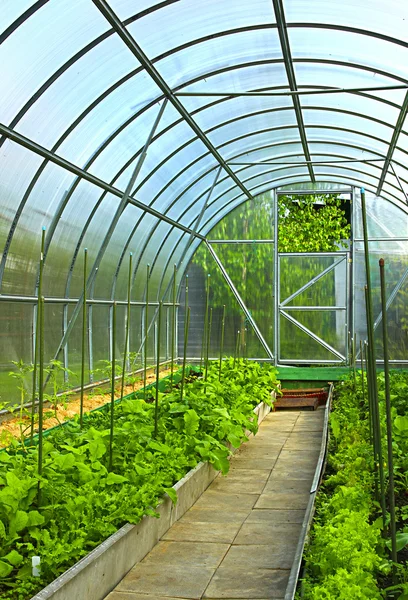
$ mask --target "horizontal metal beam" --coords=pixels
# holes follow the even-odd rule
[[[284,305],[283,307],[285,311],[298,311],[296,310],[303,311],[344,311],[348,308],[345,306],[288,306]]]
[[[273,244],[275,240],[267,239],[262,239],[248,240],[250,239],[243,240],[239,239],[235,240],[210,240],[209,238],[208,243],[213,244],[251,244],[249,245],[256,244]]]
[[[194,120],[190,114],[174,94],[172,90],[168,85],[159,72],[144,52],[106,1],[107,0],[92,0],[95,5],[100,11],[118,35],[141,64],[157,86],[168,99],[174,107],[217,161],[234,181],[239,188],[247,195],[248,199],[252,199],[252,196],[233,171],[224,160],[215,147]]]
[[[38,300],[38,296],[8,295],[0,295],[0,302],[9,302],[13,303],[18,302],[33,304],[37,304]],[[114,302],[118,305],[122,305],[126,306],[128,304],[127,300],[125,300],[97,299],[88,298],[86,301],[88,305],[102,305],[113,306]],[[45,297],[43,302],[51,304],[77,304],[80,298]],[[146,307],[146,303],[141,301],[131,301],[130,304],[134,306]],[[155,301],[152,301],[147,304],[154,307],[159,306],[159,302]],[[173,307],[173,303],[169,302],[163,302],[163,306]],[[178,302],[176,306],[179,306]]]
[[[294,92],[298,91],[292,57],[291,55],[290,44],[287,28],[283,4],[282,0],[272,0],[273,7],[278,30],[281,48],[290,89]],[[293,95],[292,99],[303,150],[306,160],[310,162],[310,156],[305,128],[300,101],[298,95]],[[315,178],[313,168],[309,163],[308,169],[311,180],[314,184]]]
[[[374,159],[353,159],[318,161],[290,161],[286,162],[276,161],[243,162],[229,162],[230,165],[244,165],[251,166],[274,165],[281,165],[288,166],[290,165],[297,166],[310,164],[314,166],[320,165],[322,166],[331,164],[346,163],[360,163],[383,162],[386,158],[376,158]]]
[[[395,150],[397,145],[398,139],[402,130],[404,123],[408,113],[408,92],[407,92],[398,117],[389,146],[387,155],[384,166],[382,171],[377,189],[376,195],[380,195],[382,190],[389,167]]]
[[[120,198],[123,197],[124,192],[109,184],[60,156],[52,152],[30,139],[0,123],[0,133],[6,137],[33,152],[68,171],[86,180],[100,188]],[[172,225],[203,240],[205,237],[184,226],[156,210],[130,196],[128,202],[159,219]]]
[[[230,97],[263,96],[289,96],[314,95],[340,93],[361,93],[375,91],[408,89],[408,84],[396,84],[395,85],[383,86],[362,87],[350,88],[339,88],[315,89],[307,90],[301,89],[278,92],[265,91],[225,92],[210,92],[206,91],[186,92],[175,92],[175,96],[183,96],[187,97],[191,96],[196,97]],[[302,88],[304,86],[298,86]]]

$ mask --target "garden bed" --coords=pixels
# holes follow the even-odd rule
[[[408,541],[408,497],[407,493],[408,449],[408,378],[406,373],[393,372],[391,376],[391,388],[393,432],[394,475],[396,487],[398,564],[394,565],[390,559],[390,537],[388,517],[384,528],[380,504],[376,498],[375,473],[368,415],[367,397],[363,392],[361,379],[351,379],[338,387],[330,421],[331,439],[329,448],[328,471],[317,500],[317,507],[309,546],[305,556],[305,573],[300,588],[300,597],[306,600],[351,600],[378,600],[385,598],[408,600],[408,571],[406,563],[406,545]],[[379,373],[378,378],[380,419],[386,484],[388,477],[384,397],[384,373]],[[396,573],[392,578],[393,567]]]
[[[256,432],[257,420],[253,415],[254,407],[260,399],[270,403],[270,392],[277,387],[274,368],[239,361],[236,365],[228,359],[223,366],[223,375],[219,382],[218,364],[210,368],[207,382],[199,378],[186,386],[184,398],[180,399],[180,390],[159,394],[157,433],[155,433],[155,405],[140,399],[125,400],[115,405],[112,454],[109,453],[110,406],[87,415],[81,430],[77,419],[51,431],[44,443],[44,462],[42,476],[37,476],[38,447],[13,447],[10,451],[0,453],[6,477],[0,482],[0,513],[3,524],[4,545],[0,559],[1,575],[0,600],[26,600],[81,559],[93,573],[100,560],[101,542],[110,547],[106,539],[113,535],[113,544],[119,543],[122,537],[117,531],[126,523],[136,524],[157,515],[178,498],[173,482],[179,481],[200,462],[209,461],[217,471],[228,472],[230,450],[227,443],[236,448],[245,440],[245,430]],[[151,520],[158,526],[153,538],[157,541],[160,529],[183,514],[182,503],[177,504],[163,520]],[[34,554],[41,556],[41,579],[31,577],[31,558]],[[92,551],[96,552],[95,561],[88,562]],[[77,567],[68,570],[68,580]],[[166,492],[164,503],[160,509],[161,499]],[[200,469],[212,470],[208,464]],[[107,582],[110,577],[104,566]],[[95,581],[104,578],[93,575]]]

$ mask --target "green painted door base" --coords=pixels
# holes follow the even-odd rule
[[[278,379],[282,381],[300,381],[298,382],[311,381],[325,383],[327,382],[343,380],[350,374],[350,367],[290,367],[280,366],[277,368],[278,372]]]

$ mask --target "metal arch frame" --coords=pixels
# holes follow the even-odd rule
[[[407,92],[396,123],[394,129],[391,141],[389,145],[387,156],[380,179],[377,189],[377,195],[380,195],[384,184],[387,173],[393,157],[394,152],[397,146],[398,139],[402,131],[403,126],[408,112],[408,92]]]
[[[47,161],[44,161],[29,185],[17,211],[12,225],[8,237],[3,255],[2,266],[4,270],[5,261],[14,231],[25,204],[35,184],[38,180],[40,175],[47,165]],[[116,129],[88,160],[86,167],[87,169],[92,163],[118,134],[124,130],[130,123],[144,112],[162,99],[156,99],[149,103],[138,112]],[[76,126],[92,109],[96,105],[112,91],[118,88],[121,83],[128,80],[129,74],[107,90],[84,111],[64,133],[59,139],[52,149],[55,150]],[[361,95],[392,105],[394,104],[386,100],[376,98],[368,94],[361,93]],[[181,119],[175,121],[159,135],[161,135],[183,120]],[[71,191],[66,199],[67,203],[76,186],[73,184]],[[211,104],[199,108],[197,111],[205,110],[211,106]],[[139,68],[132,72],[132,76],[143,69]],[[177,87],[184,87],[191,84],[191,79],[188,83]],[[239,65],[232,68],[242,68],[244,65]],[[222,69],[222,71],[230,71],[229,67],[228,69]],[[202,80],[201,76],[195,80]],[[0,266],[0,275],[3,272]],[[219,69],[214,73],[220,73]],[[402,78],[395,77],[400,81]],[[325,61],[314,61],[319,63]],[[280,60],[273,62],[283,62]],[[360,66],[355,68],[364,68]],[[326,61],[332,63],[332,61]]]
[[[91,0],[111,25],[120,38],[133,54],[158,87],[182,117],[185,122],[189,125],[196,135],[203,143],[218,162],[247,196],[250,200],[252,198],[251,194],[245,188],[229,167],[213,145],[193,119],[190,114],[181,103],[174,95],[172,90],[168,85],[137,43],[121,21],[105,0]]]
[[[290,43],[286,25],[285,13],[282,0],[272,0],[273,7],[275,15],[283,58],[287,77],[291,91],[296,93],[297,89],[297,84],[290,47]],[[310,161],[310,157],[307,139],[300,101],[298,95],[292,96],[293,107],[295,112],[299,132],[306,161]],[[308,164],[308,170],[312,183],[316,182],[312,164]]]
[[[169,262],[171,261],[171,258],[176,250],[178,245],[181,241],[184,236],[184,234],[182,234],[179,240],[175,245],[172,250],[168,260],[164,267],[163,272],[162,281],[166,271],[167,271]],[[160,252],[162,247],[167,240],[168,236],[171,234],[172,230],[169,230],[168,234],[167,235],[164,239],[162,244],[159,248],[158,251],[158,255]],[[221,211],[225,212],[225,210],[226,206],[224,204],[215,214],[210,217],[211,221],[217,213]],[[331,143],[334,145],[338,145],[340,146],[343,145],[338,142],[320,142],[315,140],[313,143]],[[191,209],[191,205],[187,206],[181,215],[181,218],[185,214]],[[281,144],[279,143],[274,145],[277,146],[287,144],[289,145],[295,142],[285,142]],[[207,192],[205,190],[201,195],[196,198],[197,202],[201,197],[203,195]],[[231,204],[235,202],[235,199],[231,199],[228,204]],[[232,210],[238,205],[236,205],[229,210]],[[158,288],[161,289],[162,285],[162,282]],[[343,144],[347,147],[350,146],[350,145],[346,144]],[[213,202],[216,202],[219,198],[218,196],[217,199]],[[356,150],[360,148],[359,147],[355,147]],[[361,180],[357,183],[361,184]],[[354,148],[352,145],[350,147]],[[296,142],[294,143],[298,143],[300,142]],[[262,149],[263,147],[259,148]],[[224,213],[223,216],[225,216]],[[226,179],[225,177],[224,180]]]

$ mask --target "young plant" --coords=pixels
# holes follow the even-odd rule
[[[24,423],[24,416],[28,414],[25,407],[27,394],[28,394],[27,377],[28,374],[33,372],[33,364],[29,363],[25,363],[21,358],[19,361],[12,361],[17,370],[9,372],[9,376],[12,377],[18,381],[18,388],[20,392],[19,418],[20,440],[23,445],[24,443],[24,431],[23,427]]]

